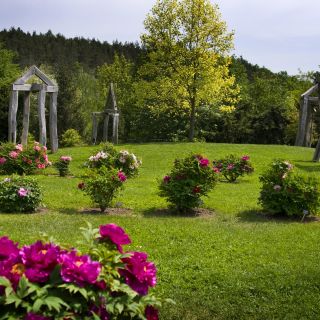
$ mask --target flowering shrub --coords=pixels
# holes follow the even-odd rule
[[[88,195],[89,195],[92,201],[99,206],[101,212],[105,212],[106,208],[110,206],[113,199],[117,194],[122,187],[127,178],[123,172],[116,169],[108,169],[103,166],[96,170],[90,170],[84,177],[82,182],[78,185],[78,188]]]
[[[156,286],[156,269],[155,264],[147,260],[147,254],[143,252],[122,252],[122,245],[130,244],[131,240],[122,228],[114,224],[101,225],[99,229],[94,229],[90,226],[82,232],[85,240],[82,244],[87,248],[86,252],[81,252],[73,248],[69,250],[50,242],[37,241],[33,244],[20,247],[7,237],[0,237],[0,319],[37,320],[70,319],[100,319],[104,320],[119,319],[137,319],[158,320],[158,308],[162,303],[149,292],[149,288]]]
[[[306,214],[316,214],[320,208],[320,186],[318,181],[313,177],[305,177],[294,173],[293,165],[287,161],[279,160],[274,160],[269,169],[264,174],[260,176],[260,180],[262,183],[262,188],[260,194],[259,201],[265,210],[272,213],[281,213],[290,216],[302,216]]]
[[[54,165],[59,172],[59,175],[62,177],[67,176],[69,173],[69,165],[72,159],[70,156],[61,156],[58,162],[55,162]]]
[[[223,175],[227,181],[232,182],[234,182],[241,176],[252,173],[255,170],[249,160],[251,158],[247,155],[245,155],[240,158],[239,158],[234,155],[230,155],[225,158],[219,160],[215,160],[213,161],[214,171]]]
[[[182,212],[192,208],[198,207],[202,204],[201,196],[206,196],[209,191],[215,186],[217,175],[209,164],[209,160],[200,155],[192,155],[182,159],[175,159],[173,168],[170,173],[163,178],[159,186],[160,192],[160,196],[167,198],[168,202],[175,206],[178,211]]]
[[[32,146],[25,147],[20,144],[14,145],[10,143],[2,144],[0,147],[0,173],[5,174],[11,174],[16,173],[20,175],[25,174],[31,174],[40,169],[44,169],[52,163],[48,161],[47,148],[44,146],[40,146],[38,142],[34,142],[34,145]]]
[[[40,205],[42,197],[41,191],[36,181],[32,179],[18,176],[13,176],[9,178],[6,178],[0,182],[0,207],[1,211],[6,212],[33,212]],[[1,255],[1,249],[0,251],[0,257]]]
[[[97,153],[89,158],[86,166],[90,168],[99,168],[104,165],[107,168],[115,168],[123,172],[128,178],[134,176],[138,174],[138,170],[142,163],[134,154],[129,152],[125,150],[118,151],[114,148],[112,144],[109,143],[101,145],[101,150]]]

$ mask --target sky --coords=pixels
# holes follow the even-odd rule
[[[287,71],[290,75],[298,74],[300,69],[303,72],[319,70],[320,61],[319,57],[320,49],[320,0],[211,0],[218,5],[223,19],[227,24],[229,30],[235,33],[235,48],[232,53],[260,66],[264,66],[274,72]],[[144,30],[143,21],[154,4],[156,0],[26,0],[0,0],[0,30],[18,26],[24,31],[45,33],[50,29],[54,34],[59,33],[67,37],[81,37],[111,42],[115,40],[132,42],[139,41],[141,34]]]

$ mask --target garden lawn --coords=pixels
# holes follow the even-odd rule
[[[132,238],[133,243],[127,249],[145,251],[158,267],[158,286],[152,291],[158,296],[172,298],[177,305],[165,304],[160,313],[160,319],[204,319],[320,319],[320,256],[319,252],[320,222],[301,223],[297,221],[270,219],[260,214],[261,208],[257,202],[260,186],[258,177],[275,157],[291,161],[301,173],[319,175],[320,167],[318,163],[311,163],[313,149],[283,146],[183,143],[177,144],[158,144],[120,145],[118,149],[127,149],[143,159],[139,177],[126,182],[125,189],[114,202],[119,206],[132,209],[132,215],[116,215],[80,213],[85,208],[93,207],[90,201],[77,187],[83,171],[81,165],[98,147],[87,147],[62,149],[49,160],[55,160],[62,155],[71,155],[73,159],[70,167],[73,177],[59,178],[53,168],[47,169],[44,174],[35,176],[44,189],[44,200],[47,210],[34,214],[0,214],[0,233],[24,244],[30,243],[39,237],[39,232],[44,232],[61,242],[75,245],[80,238],[79,228],[89,221],[95,226],[112,222],[121,225]],[[166,208],[166,202],[158,196],[157,181],[170,171],[174,158],[187,156],[190,152],[201,153],[211,159],[218,159],[231,153],[242,155],[249,154],[256,171],[233,184],[220,182],[204,201],[204,206],[215,211],[214,216],[198,217],[179,217],[164,215],[157,209]]]

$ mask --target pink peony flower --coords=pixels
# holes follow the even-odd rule
[[[167,184],[168,183],[170,182],[171,178],[171,177],[167,175],[163,178],[163,182]]]
[[[61,155],[60,160],[65,162],[69,162],[73,159],[69,156],[62,156]]]
[[[227,170],[232,170],[234,168],[234,164],[230,164],[227,166]]]
[[[43,151],[47,151],[47,147],[45,146],[42,147]]]
[[[24,319],[22,320],[48,320],[53,319],[45,316],[40,315],[30,312],[24,317]]]
[[[51,272],[55,267],[58,263],[58,259],[60,251],[60,248],[50,243],[44,244],[40,241],[38,241],[33,244],[29,246],[25,246],[20,250],[20,254],[25,267],[25,274],[29,281],[33,282],[40,283],[46,282],[49,278]]]
[[[0,165],[3,165],[7,160],[5,157],[0,157]]]
[[[46,166],[44,165],[46,164],[38,163],[37,166],[38,169],[45,169]]]
[[[23,188],[19,188],[19,190],[17,192],[18,196],[22,198],[27,196],[29,191],[27,189]]]
[[[154,263],[147,261],[147,254],[143,252],[127,252],[132,254],[127,258],[123,258],[122,260],[126,265],[125,269],[119,269],[120,274],[125,278],[127,284],[140,295],[147,295],[149,287],[154,287],[156,284],[156,273],[157,271]]]
[[[220,173],[220,169],[216,167],[213,167],[213,171],[216,173]]]
[[[122,247],[122,245],[130,244],[131,242],[130,238],[129,237],[122,228],[115,224],[108,224],[106,225],[101,225],[99,229],[99,230],[101,237],[100,239],[106,239],[106,238],[110,240],[116,245],[118,250],[122,253],[123,252]]]
[[[33,149],[38,152],[42,151],[41,150],[41,147],[39,145],[35,145]]]
[[[117,175],[118,175],[118,177],[121,182],[125,182],[127,179],[126,175],[122,172],[120,170]]]
[[[199,162],[200,166],[205,167],[207,167],[209,164],[209,160],[205,158],[203,158],[199,160]]]
[[[241,160],[246,161],[247,161],[251,158],[247,155],[243,155],[245,156],[242,156]]]
[[[9,155],[12,159],[16,159],[18,157],[19,153],[15,151],[11,151],[9,154]]]
[[[71,283],[69,282],[75,283],[79,286],[82,287],[88,284],[93,284],[96,282],[101,270],[101,266],[99,262],[91,261],[90,257],[86,255],[78,256],[74,250],[72,252],[61,254],[59,260],[61,264],[61,271],[60,271],[62,279],[66,282]]]
[[[22,144],[18,144],[15,146],[15,150],[19,151],[23,151],[23,145]]]

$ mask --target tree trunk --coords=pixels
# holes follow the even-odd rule
[[[195,130],[195,106],[193,106],[195,105],[191,106],[190,123],[189,136],[189,141],[192,142],[193,142],[194,138]]]

